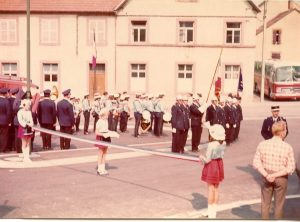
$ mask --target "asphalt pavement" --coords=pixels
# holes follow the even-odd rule
[[[0,154],[0,218],[65,218],[133,219],[207,219],[201,217],[201,212],[207,207],[207,185],[200,180],[201,171],[203,166],[198,162],[163,157],[140,152],[136,152],[114,148],[109,149],[107,164],[109,175],[105,177],[96,175],[97,149],[86,143],[72,140],[71,150],[59,151],[59,137],[53,136],[53,150],[47,151],[41,151],[41,137],[37,134],[34,144],[34,151],[32,155],[33,163],[23,163],[17,153]],[[253,157],[257,144],[261,141],[260,130],[262,119],[270,114],[270,105],[277,102],[268,101],[263,104],[255,102],[243,105],[245,119],[242,123],[241,131],[239,139],[227,148],[224,159],[225,169],[225,178],[220,187],[220,196],[217,219],[260,219],[260,176],[251,166]],[[166,126],[162,137],[158,138],[150,133],[144,134],[139,138],[133,138],[132,119],[127,133],[122,133],[119,139],[113,139],[112,143],[131,147],[160,152],[170,153],[171,147],[171,137],[170,126]],[[296,158],[300,153],[300,148],[298,144],[298,138],[300,134],[299,101],[295,102],[280,102],[283,115],[287,117],[290,133],[287,140],[294,148]],[[299,178],[294,174],[289,179],[289,183],[284,218],[293,220],[300,219],[300,213],[299,209],[300,199]],[[188,139],[184,156],[197,158],[198,154],[190,151],[190,141]],[[75,137],[94,140],[95,134],[85,135],[80,131]],[[208,133],[204,129],[201,141],[202,145],[207,142]],[[206,151],[202,148],[200,152]]]

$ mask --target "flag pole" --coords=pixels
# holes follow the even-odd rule
[[[96,72],[97,58],[97,52],[96,43],[96,39],[95,28],[94,30],[94,39],[93,37],[94,41],[95,56],[96,63],[94,67],[94,78],[93,91],[93,95],[95,94],[96,90]]]
[[[220,54],[218,59],[216,67],[214,73],[210,87],[207,97],[206,102],[208,102],[209,97],[212,87],[212,86],[214,82],[215,76],[219,66],[220,60],[223,50],[223,48],[221,48]]]

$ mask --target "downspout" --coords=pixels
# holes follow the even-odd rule
[[[116,46],[117,48],[117,41],[116,43],[117,37],[116,38],[117,34],[117,16],[115,13],[115,17],[114,21],[115,25],[114,26],[115,30],[113,31],[115,31],[114,42],[114,67],[115,65],[114,69],[115,73],[114,74],[114,92],[116,92],[117,84],[117,64],[116,64],[117,62],[116,57],[117,59],[117,54],[116,56],[117,51]]]

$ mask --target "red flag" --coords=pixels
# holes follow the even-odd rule
[[[96,57],[94,55],[92,58],[92,68],[95,69],[96,67]]]
[[[92,69],[95,69],[96,67],[96,61],[97,55],[96,40],[96,34],[94,29],[93,37],[93,41],[95,52],[95,54],[92,58]]]

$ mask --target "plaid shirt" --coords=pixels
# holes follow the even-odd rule
[[[254,168],[261,172],[267,172],[265,171],[277,172],[285,170],[287,174],[292,174],[295,169],[295,162],[293,148],[289,144],[285,142],[278,136],[274,136],[273,138],[260,142],[258,146],[254,157],[253,164]]]

